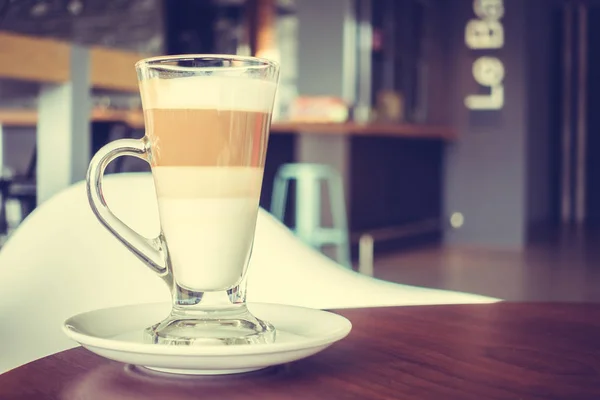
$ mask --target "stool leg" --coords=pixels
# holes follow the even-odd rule
[[[271,214],[282,222],[284,221],[288,187],[290,182],[285,178],[279,177],[281,176],[276,176],[273,189],[271,201]]]
[[[303,176],[297,180],[296,193],[296,234],[302,240],[313,247],[321,247],[312,236],[319,229],[321,212],[320,203],[320,181],[310,176]]]
[[[344,190],[340,176],[336,176],[330,180],[330,195],[331,199],[330,204],[334,228],[338,230],[340,235],[340,240],[336,247],[336,257],[338,262],[342,265],[348,268],[351,268],[350,252],[349,245],[349,236],[348,232],[347,219]]]

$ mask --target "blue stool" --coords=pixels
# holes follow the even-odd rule
[[[341,175],[330,166],[319,164],[303,163],[283,164],[278,170],[275,178],[271,202],[271,213],[280,220],[284,221],[288,189],[290,180],[296,180],[296,225],[293,231],[302,241],[319,250],[326,245],[331,245],[335,246],[336,261],[346,267],[351,268],[345,199]],[[321,182],[327,183],[333,227],[322,227],[321,222]]]

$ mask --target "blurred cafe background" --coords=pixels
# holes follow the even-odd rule
[[[344,265],[366,274],[400,283],[476,293],[511,300],[600,301],[600,236],[596,227],[600,219],[600,141],[600,46],[600,1],[590,0],[0,0],[0,233],[3,243],[38,205],[83,178],[92,154],[108,141],[124,137],[142,137],[144,126],[133,63],[149,55],[192,53],[219,53],[262,56],[280,61],[282,73],[269,144],[261,206],[279,218],[303,240]],[[121,158],[109,167],[111,173],[144,171],[148,166],[131,158]]]

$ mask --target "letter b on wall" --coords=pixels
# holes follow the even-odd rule
[[[473,19],[468,22],[465,32],[465,41],[468,47],[472,49],[497,49],[504,46],[504,33],[503,26],[499,21],[489,20],[479,20]]]

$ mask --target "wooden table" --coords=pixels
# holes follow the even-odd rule
[[[105,360],[81,348],[66,351],[23,366],[0,376],[0,399],[88,399],[134,400],[141,399],[401,399],[469,400],[516,399],[530,400],[545,399],[600,399],[600,305],[564,304],[520,304],[502,303],[490,305],[406,307],[346,310],[338,312],[353,321],[354,328],[349,337],[323,352],[308,359],[283,366],[243,375],[212,377],[196,377],[163,375]]]

